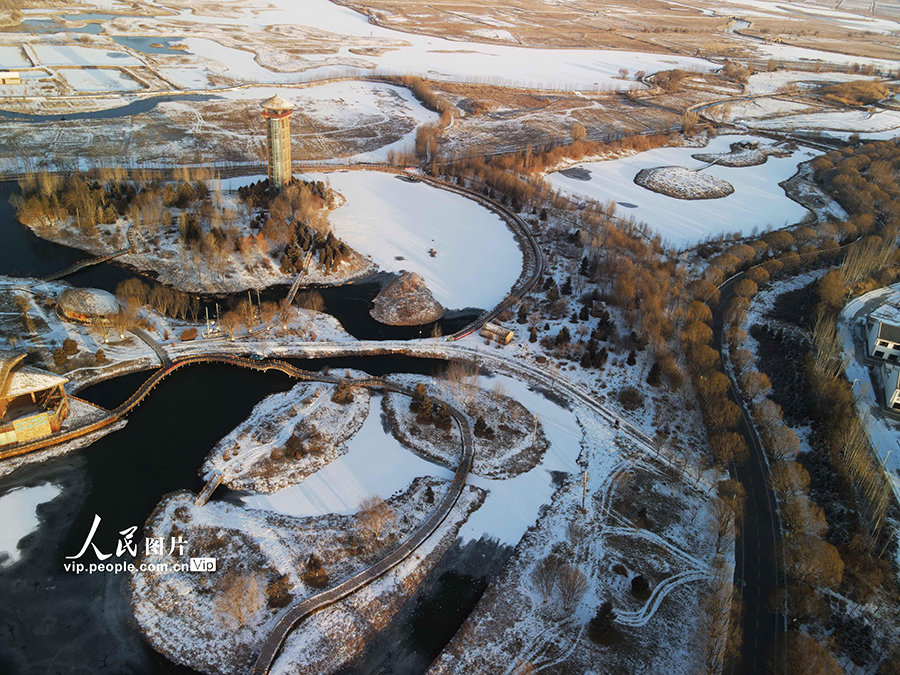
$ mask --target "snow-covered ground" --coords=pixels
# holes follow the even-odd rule
[[[741,16],[761,16],[766,17],[791,15],[795,17],[801,17],[805,15],[812,15],[832,20],[843,28],[888,34],[900,32],[900,23],[889,19],[864,15],[806,4],[782,3],[775,0],[729,0],[723,4],[737,6],[742,9]]]
[[[61,488],[55,484],[46,483],[36,486],[13,489],[0,497],[0,512],[2,516],[0,520],[0,570],[13,564],[19,559],[18,542],[38,527],[39,523],[36,510],[39,505],[51,501],[61,493]]]
[[[67,69],[58,71],[68,84],[78,91],[83,92],[116,91],[126,91],[142,89],[142,85],[125,73],[119,70],[113,69],[83,68],[81,69]]]
[[[791,115],[769,120],[754,120],[753,125],[761,129],[772,129],[786,131],[826,131],[859,132],[868,138],[875,134],[881,135],[885,138],[892,138],[900,135],[900,111],[888,110],[880,110],[873,112],[866,110],[850,110],[848,111],[822,112],[806,114]]]
[[[818,73],[802,71],[782,70],[755,73],[748,78],[746,89],[746,95],[770,94],[775,93],[781,88],[795,82],[838,83],[859,80],[874,79],[874,76],[866,76],[858,74],[831,72]]]
[[[264,100],[276,94],[295,104],[295,109],[304,116],[304,122],[298,119],[292,126],[291,135],[295,142],[328,145],[330,136],[352,133],[367,136],[378,132],[375,127],[381,124],[408,130],[395,141],[383,145],[374,150],[356,154],[339,160],[354,162],[384,162],[390,152],[408,151],[414,148],[416,129],[419,125],[436,123],[438,114],[423,107],[407,88],[374,82],[356,81],[340,81],[302,88],[278,87],[254,87],[218,93],[220,97],[232,100]],[[309,118],[315,119],[315,127],[305,122]],[[321,124],[326,124],[334,130],[321,129]]]
[[[380,414],[380,399],[373,396],[369,403],[369,414],[359,431],[347,443],[347,452],[298,484],[267,495],[251,495],[242,498],[243,503],[252,508],[275,511],[290,516],[319,516],[329,514],[351,514],[357,512],[361,501],[368,496],[375,495],[386,498],[403,489],[415,478],[428,475],[451,480],[453,471],[419,458],[398,443],[383,427]]]
[[[59,66],[137,66],[142,64],[137,58],[125,52],[92,47],[43,44],[36,44],[31,47],[37,55],[40,63],[36,65]]]
[[[26,57],[21,48],[17,46],[0,46],[0,63],[4,69],[27,68],[31,67],[31,63]]]
[[[347,443],[347,452],[301,483],[267,495],[243,496],[243,502],[249,507],[270,510],[293,516],[318,516],[330,513],[347,514],[356,512],[360,501],[367,496],[376,495],[386,498],[405,488],[415,477],[428,476],[452,479],[452,470],[432,463],[406,449],[384,428],[380,413],[380,401],[376,396],[371,404],[370,413],[359,432]],[[529,410],[539,415],[551,445],[541,462],[532,470],[507,480],[496,480],[470,475],[467,482],[490,492],[485,503],[466,523],[459,534],[466,540],[488,536],[513,546],[536,520],[540,507],[550,501],[554,488],[551,472],[578,473],[576,460],[580,452],[583,434],[575,413],[530,390],[526,384],[505,376],[497,376],[495,380],[483,382],[482,386],[501,382],[510,396],[522,403]]]
[[[579,90],[641,88],[640,82],[618,78],[619,69],[652,72],[676,67],[706,71],[714,67],[709,61],[695,57],[609,50],[569,49],[538,49],[460,41],[395,31],[370,23],[364,15],[326,0],[308,0],[300,5],[290,0],[254,1],[235,6],[205,5],[191,2],[176,16],[159,17],[172,27],[172,37],[187,37],[184,43],[195,57],[179,57],[178,72],[164,71],[181,83],[205,86],[205,79],[184,66],[184,59],[196,60],[199,68],[244,81],[276,82],[318,79],[351,73],[415,74],[436,79],[507,84],[517,86]],[[114,65],[134,65],[135,58],[110,59],[103,51],[72,47],[42,47],[41,59],[47,64]],[[311,36],[326,48],[290,53],[264,37],[284,30],[310,42]],[[242,27],[251,39],[242,40],[240,49],[217,42],[216,32]],[[138,32],[147,21],[145,17],[121,17],[116,19],[117,32]],[[261,62],[277,64],[279,72],[267,69]],[[494,31],[487,37],[503,38]]]
[[[345,197],[347,203],[328,214],[335,234],[360,253],[371,257],[381,270],[398,273],[403,270],[419,273],[438,302],[448,309],[459,309],[467,307],[491,308],[500,302],[517,280],[522,268],[522,254],[516,241],[503,220],[474,201],[420,182],[410,182],[391,174],[355,171],[304,175],[307,180],[324,180]],[[432,248],[437,252],[433,258],[429,253]]]
[[[778,228],[797,223],[808,213],[804,207],[788,198],[779,184],[796,173],[798,164],[814,155],[809,151],[797,150],[789,158],[770,157],[765,164],[752,167],[733,167],[711,166],[703,172],[729,182],[735,189],[734,193],[724,198],[699,201],[684,201],[642,188],[632,181],[641,169],[672,165],[698,169],[705,165],[691,156],[699,152],[696,147],[666,147],[615,160],[577,165],[591,172],[588,182],[556,172],[546,177],[551,186],[565,193],[604,202],[613,201],[620,205],[616,214],[645,222],[666,241],[678,247],[685,247],[704,238],[725,232],[749,233],[769,227]],[[759,140],[763,145],[772,141],[748,136],[729,136],[712,138],[703,153],[728,152],[732,143],[744,140]]]
[[[247,22],[263,27],[282,25],[300,25],[351,38],[368,38],[368,44],[395,46],[382,55],[367,54],[356,59],[364,63],[363,67],[394,74],[417,74],[439,79],[494,82],[559,89],[593,89],[597,87],[620,89],[634,87],[636,83],[617,79],[619,69],[624,67],[634,72],[641,70],[649,72],[676,67],[707,70],[712,66],[705,60],[687,57],[601,50],[530,49],[451,40],[399,32],[370,23],[365,16],[327,0],[309,0],[300,6],[290,0],[275,0],[257,4],[246,3],[241,8]],[[334,61],[334,54],[304,54],[303,59],[312,65]],[[315,77],[346,71],[346,65],[317,67]],[[246,76],[255,77],[258,73],[247,63]],[[185,11],[181,18],[197,20],[196,14]],[[347,64],[348,47],[343,47],[340,52]]]

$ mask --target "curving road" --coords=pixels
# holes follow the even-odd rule
[[[721,298],[713,318],[713,347],[722,354],[722,363],[731,385],[727,396],[740,407],[742,418],[736,431],[743,436],[751,450],[751,459],[743,465],[731,464],[730,475],[742,484],[746,493],[746,506],[740,535],[735,542],[735,584],[741,588],[743,611],[743,632],[742,655],[746,673],[753,675],[763,673],[762,653],[786,629],[783,615],[771,612],[767,604],[768,594],[779,582],[779,562],[783,556],[780,536],[781,524],[776,502],[768,481],[768,465],[766,455],[752,420],[736,384],[729,373],[723,351],[724,309],[733,294],[733,286],[745,276],[739,273],[720,286]]]

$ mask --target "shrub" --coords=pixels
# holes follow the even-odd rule
[[[634,597],[645,602],[650,597],[651,593],[649,584],[643,575],[638,575],[631,580],[631,592]]]
[[[336,386],[330,401],[343,405],[351,403],[354,400],[352,388],[347,382],[341,382]]]
[[[66,338],[63,342],[62,348],[67,356],[71,356],[75,355],[78,351],[78,346],[75,340],[70,338]]]
[[[182,331],[180,335],[180,340],[184,341],[188,341],[196,339],[198,332],[197,328],[189,328]]]
[[[618,401],[626,410],[633,411],[643,407],[644,401],[644,396],[635,386],[626,386],[618,391]]]
[[[591,640],[597,644],[608,645],[616,641],[618,636],[614,626],[616,615],[611,602],[607,600],[600,606],[592,619],[588,622],[588,634]]]

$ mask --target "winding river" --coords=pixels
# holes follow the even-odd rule
[[[121,530],[142,525],[162,496],[177,489],[200,490],[197,469],[210,448],[248,415],[255,404],[268,395],[289,389],[295,382],[279,372],[260,373],[219,365],[195,366],[164,381],[147,401],[130,415],[126,426],[80,451],[20,469],[0,479],[0,499],[42,489],[49,500],[36,506],[37,526],[18,543],[18,560],[0,562],[0,673],[57,673],[130,672],[146,675],[194,672],[170,662],[143,643],[129,608],[128,574],[75,574],[62,571],[65,558],[78,552],[96,514],[103,518],[93,542],[102,550],[114,550]],[[347,673],[393,672],[408,675],[421,674],[454,634],[513,549],[496,541],[471,539],[454,545],[408,602]],[[8,201],[13,186],[0,183],[0,228],[6,245],[0,249],[0,273],[8,275],[45,275],[86,257],[81,252],[41,240],[17,222]],[[355,336],[378,339],[366,320],[369,296],[377,292],[376,284],[322,290],[327,306]],[[432,374],[441,370],[444,362],[396,357],[358,357],[297,362],[302,368],[352,368],[378,375],[397,373]],[[113,407],[128,397],[147,376],[137,372],[83,390],[79,395],[103,407]],[[107,263],[88,268],[68,279],[72,284],[112,289],[135,272]],[[404,337],[416,337],[418,332],[406,330]],[[15,509],[3,517],[17,519]],[[34,501],[20,500],[32,510]],[[550,472],[541,471],[550,486]]]

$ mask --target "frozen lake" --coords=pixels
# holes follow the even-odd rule
[[[501,218],[474,201],[420,182],[411,182],[394,175],[371,171],[340,171],[324,174],[306,174],[305,179],[324,180],[345,197],[346,203],[328,215],[335,234],[360,253],[371,256],[382,270],[391,272],[410,271],[422,275],[437,301],[449,310],[469,307],[492,308],[504,298],[516,281],[522,269],[523,259],[518,243]],[[432,248],[437,252],[433,258],[428,252]]]
[[[769,157],[765,164],[749,167],[709,166],[703,173],[728,181],[735,189],[733,194],[719,199],[697,200],[682,200],[648,190],[634,183],[634,177],[642,169],[673,165],[697,170],[707,165],[691,156],[700,153],[728,153],[732,143],[743,140],[759,140],[761,145],[772,142],[767,139],[731,135],[713,138],[706,148],[686,147],[660,148],[616,160],[583,163],[575,166],[590,173],[589,179],[575,178],[575,172],[549,174],[547,179],[554,188],[576,197],[627,204],[633,208],[617,208],[619,217],[631,217],[644,222],[665,241],[678,248],[685,248],[705,238],[723,233],[739,232],[746,234],[771,228],[779,228],[799,222],[807,213],[806,209],[788,197],[779,183],[794,175],[799,164],[816,155],[802,148],[786,158]]]
[[[14,489],[0,497],[0,512],[3,516],[0,520],[0,568],[14,564],[19,559],[20,553],[18,547],[19,542],[38,527],[39,523],[36,510],[39,505],[51,501],[61,493],[61,489],[56,485],[46,483],[32,487],[25,487]]]

